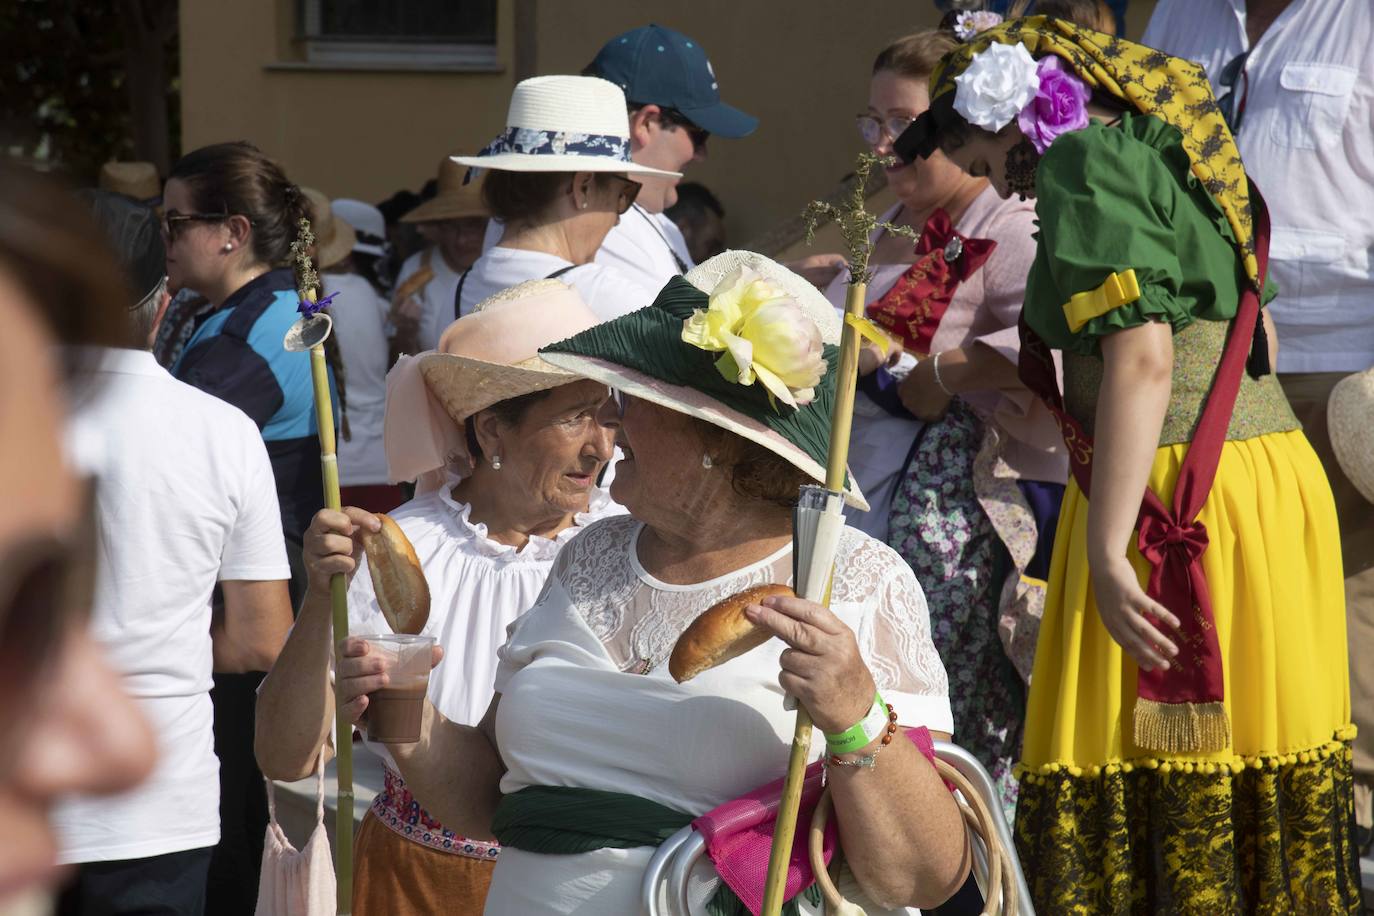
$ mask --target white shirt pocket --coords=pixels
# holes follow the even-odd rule
[[[1272,136],[1275,143],[1283,148],[1314,149],[1337,140],[1341,135],[1357,76],[1356,69],[1333,64],[1291,62],[1283,65],[1279,81],[1281,89],[1276,98],[1278,110],[1272,124]]]

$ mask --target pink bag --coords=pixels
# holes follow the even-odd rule
[[[337,902],[336,881],[329,842],[324,823],[324,754],[320,753],[316,774],[317,786],[317,824],[305,846],[299,852],[292,846],[277,821],[273,782],[266,779],[269,813],[269,823],[266,830],[258,896],[255,916],[334,916]]]

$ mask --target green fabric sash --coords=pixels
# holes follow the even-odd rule
[[[503,846],[541,854],[578,854],[605,848],[631,848],[658,845],[694,820],[694,816],[637,796],[606,791],[571,787],[533,786],[503,796],[493,819],[493,835]],[[750,916],[748,909],[723,881],[705,909],[709,916]],[[814,884],[798,895],[817,905],[821,898]],[[783,916],[800,916],[796,898],[783,905]]]

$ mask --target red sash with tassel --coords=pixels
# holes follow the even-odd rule
[[[1211,490],[1259,316],[1259,291],[1246,285],[1211,390],[1178,475],[1171,507],[1147,487],[1137,521],[1138,549],[1151,567],[1146,592],[1180,619],[1179,655],[1168,670],[1139,671],[1133,728],[1136,745],[1167,753],[1214,752],[1225,750],[1231,743],[1230,723],[1224,707],[1223,670],[1211,599],[1201,561],[1209,542],[1206,528],[1197,518]],[[1067,447],[1072,474],[1084,496],[1090,498],[1092,439],[1064,408],[1048,346],[1026,323],[1023,311],[1020,326],[1021,340],[1020,379],[1041,398],[1056,418]],[[1266,206],[1252,182],[1250,186],[1260,289],[1266,276],[1270,227]]]

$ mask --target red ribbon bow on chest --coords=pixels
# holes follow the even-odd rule
[[[932,339],[960,284],[978,270],[990,256],[997,244],[994,240],[965,237],[955,231],[948,215],[943,209],[936,209],[928,220],[915,247],[916,261],[897,281],[888,292],[867,307],[868,316],[902,344],[909,351],[928,356]]]

